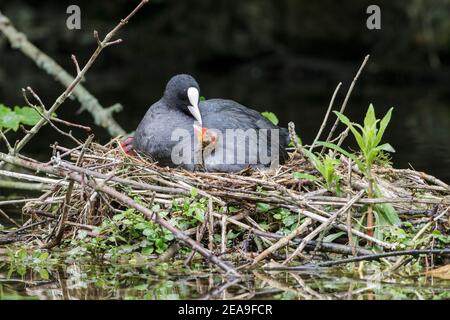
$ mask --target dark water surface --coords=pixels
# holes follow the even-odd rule
[[[28,271],[22,277],[16,274],[9,275],[7,266],[0,268],[0,299],[74,299],[78,300],[91,299],[161,299],[165,300],[190,299],[317,299],[337,300],[354,299],[362,300],[371,299],[379,300],[390,299],[450,299],[450,282],[443,280],[416,276],[382,279],[376,274],[343,273],[340,269],[325,270],[320,272],[294,273],[279,272],[275,273],[255,272],[247,275],[241,280],[226,279],[222,275],[189,271],[179,274],[170,274],[163,271],[168,268],[167,264],[156,270],[129,268],[115,271],[113,267],[89,266],[82,266],[75,264],[69,264],[63,269],[44,272]]]

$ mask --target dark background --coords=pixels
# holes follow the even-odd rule
[[[346,110],[351,119],[361,121],[369,103],[374,103],[379,118],[391,106],[395,107],[392,121],[384,139],[398,151],[393,157],[395,167],[411,167],[431,173],[450,183],[450,64],[450,0],[371,1],[243,0],[151,0],[119,34],[124,43],[105,50],[88,73],[85,85],[105,107],[120,102],[125,109],[114,117],[128,131],[134,130],[148,107],[160,97],[168,78],[177,73],[190,73],[199,81],[204,97],[230,98],[261,111],[270,110],[278,115],[283,126],[293,120],[304,143],[311,143],[320,125],[332,94],[338,82],[344,82],[335,106],[339,107],[354,75],[366,54],[372,55],[355,89]],[[83,1],[0,1],[0,10],[11,19],[16,28],[26,33],[30,40],[70,72],[75,72],[69,55],[75,53],[82,65],[97,46],[91,34],[96,28],[103,36],[137,4],[139,0]],[[29,85],[50,105],[63,90],[62,86],[38,68],[20,52],[11,49],[4,37],[0,34],[0,102],[10,106],[24,104],[20,89]],[[46,159],[50,152],[49,145],[56,140],[65,141],[50,128],[45,128],[27,147],[26,152]],[[60,117],[92,125],[91,116],[86,113],[77,114],[79,104],[68,100],[57,113]],[[382,15],[382,30],[369,31],[366,27],[366,8],[372,4],[380,5]],[[71,3],[81,6],[81,30],[67,30],[66,25],[66,9]],[[98,139],[104,142],[109,138],[103,129],[94,128]]]

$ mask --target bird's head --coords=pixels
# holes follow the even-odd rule
[[[166,87],[163,98],[165,99],[167,104],[171,107],[178,108],[187,114],[191,115],[202,127],[202,119],[198,105],[199,105],[200,89],[198,84],[192,76],[184,74],[180,74],[171,78],[167,84]]]

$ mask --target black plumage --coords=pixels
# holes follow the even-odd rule
[[[287,129],[275,126],[258,112],[231,100],[219,99],[213,99],[197,102],[201,115],[201,119],[190,110],[189,105],[193,104],[188,95],[189,88],[195,88],[199,91],[199,86],[195,79],[188,75],[177,75],[168,82],[163,97],[150,107],[137,129],[134,139],[133,145],[136,150],[144,153],[164,166],[175,166],[180,165],[189,170],[194,170],[199,167],[194,164],[195,146],[199,145],[198,135],[194,131],[194,124],[200,125],[212,132],[216,138],[215,143],[206,147],[202,159],[202,166],[206,171],[235,172],[250,167],[267,167],[271,165],[267,157],[282,164],[287,158],[286,148],[289,141],[289,137]],[[186,163],[178,164],[173,161],[172,151],[180,146],[190,150],[191,154]],[[187,141],[173,141],[173,134],[178,128],[187,133]],[[278,135],[274,139],[272,144],[272,134]]]

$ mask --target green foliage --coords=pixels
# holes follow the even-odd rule
[[[432,233],[432,237],[443,245],[445,246],[450,244],[450,235],[447,235],[443,234],[438,230],[434,230]]]
[[[98,229],[99,236],[95,237],[90,237],[84,231],[79,232],[74,244],[75,248],[68,253],[73,256],[81,255],[82,256],[89,253],[96,255],[100,255],[104,258],[116,259],[121,255],[131,254],[137,252],[145,256],[155,253],[160,254],[164,252],[174,237],[170,232],[162,228],[157,224],[147,219],[141,214],[132,209],[128,209],[115,215],[110,219],[104,220],[102,224]],[[164,217],[168,213],[161,210],[159,205],[155,205],[150,209],[160,216]]]
[[[379,221],[381,222],[386,221],[388,224],[392,225],[399,226],[401,225],[401,221],[399,218],[397,213],[391,203],[383,203],[375,205],[375,211],[379,213],[383,220],[384,221]],[[375,196],[381,198],[382,196],[381,192],[378,189],[376,185],[375,188]]]
[[[295,172],[292,174],[295,179],[302,180],[307,180],[317,182],[321,181],[315,176],[310,174],[297,172]]]
[[[370,176],[370,171],[374,162],[382,151],[389,152],[395,152],[394,148],[388,143],[380,144],[386,129],[390,121],[393,108],[389,110],[382,120],[376,119],[374,108],[372,104],[371,104],[366,114],[364,121],[364,126],[352,122],[344,115],[335,111],[335,113],[338,117],[340,121],[348,127],[352,133],[360,149],[364,159],[364,161],[360,161],[356,155],[347,152],[338,146],[331,143],[320,143],[329,148],[336,150],[353,159],[360,169],[366,176]]]
[[[342,236],[346,234],[346,232],[341,231],[339,232],[330,234],[323,238],[323,242],[328,243],[330,243]]]
[[[322,176],[325,182],[326,183],[320,183],[323,187],[332,192],[334,188],[337,194],[341,193],[340,192],[340,183],[341,177],[337,173],[336,168],[340,165],[340,161],[332,157],[328,154],[324,156],[320,154],[315,154],[304,148],[304,152],[314,166],[319,172]],[[309,175],[294,173],[294,177],[302,177],[314,181],[318,179],[310,175]]]
[[[273,211],[273,218],[282,222],[285,227],[289,228],[293,226],[294,224],[298,222],[298,216],[297,214],[293,214],[290,210],[283,208],[279,208]]]
[[[269,211],[271,208],[271,206],[269,204],[265,203],[257,203],[256,206],[257,211],[262,212],[264,213]]]
[[[35,125],[39,121],[41,117],[37,111],[30,107],[21,107],[15,106],[13,110],[9,108],[2,104],[0,104],[0,130],[5,129],[10,129],[16,132],[21,124],[31,126]]]
[[[183,230],[195,227],[204,222],[206,212],[207,212],[208,203],[208,199],[204,197],[198,197],[198,190],[194,188],[191,191],[191,198],[187,197],[183,199],[183,202],[174,201],[172,205],[172,214],[171,223]]]
[[[332,143],[326,142],[321,142],[318,144],[337,151],[352,159],[363,173],[369,179],[369,197],[374,195],[381,197],[382,195],[376,185],[371,173],[374,162],[383,162],[386,157],[385,152],[395,152],[392,146],[388,143],[381,144],[382,139],[386,129],[391,119],[393,108],[389,109],[386,115],[381,119],[376,119],[374,107],[370,104],[364,120],[364,126],[352,122],[344,115],[338,112],[335,113],[341,122],[347,126],[352,133],[360,149],[363,159],[362,161],[356,154],[351,153]],[[383,237],[382,229],[379,227],[384,224],[395,225],[400,225],[401,222],[395,210],[391,204],[381,204],[376,206],[374,211],[377,228],[375,228],[375,236],[379,238]],[[370,190],[372,186],[374,190]]]
[[[29,254],[25,248],[20,248],[16,250],[10,249],[8,247],[8,259],[10,264],[8,274],[8,279],[15,273],[19,274],[20,276],[24,276],[27,271],[37,272],[42,279],[47,280],[49,279],[49,270],[56,264],[56,260],[51,258],[47,251],[35,250]]]
[[[271,112],[265,111],[267,112],[262,112],[261,115],[265,117],[267,119],[273,124],[276,125],[278,125],[279,121],[278,117],[275,114]]]
[[[285,208],[274,208],[269,205],[265,203],[257,203],[256,208],[257,212],[262,213],[266,215],[271,214],[274,220],[271,224],[267,223],[271,220],[266,219],[264,220],[268,222],[263,222],[258,225],[265,230],[272,229],[283,234],[289,234],[292,230],[296,228],[299,222],[299,218],[298,214],[294,213],[289,210]]]

